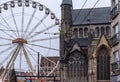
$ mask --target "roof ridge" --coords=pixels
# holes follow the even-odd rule
[[[108,8],[112,8],[110,6],[108,7],[97,7],[93,8],[94,9],[99,9]],[[92,9],[92,8],[84,8],[82,9],[73,9],[73,11],[76,10],[83,10]]]

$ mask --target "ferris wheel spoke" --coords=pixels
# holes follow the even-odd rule
[[[6,32],[4,31],[6,30],[0,29],[0,31],[1,31],[10,37],[14,39],[14,37]]]
[[[9,28],[8,27],[4,25],[0,22],[0,25],[8,29],[9,31]]]
[[[35,8],[31,16],[29,21],[25,30],[25,33],[23,35],[25,36],[27,31],[28,31],[31,24],[33,18],[37,10],[37,8]]]
[[[9,68],[9,70],[10,70],[17,56],[20,49],[20,46],[17,46],[14,51],[9,61],[6,66],[4,72],[3,70],[2,76],[1,74],[2,80],[3,80]]]
[[[11,41],[13,40],[8,38],[2,37],[0,37],[0,39]]]
[[[0,14],[0,20],[1,20],[0,24],[1,28],[0,31],[1,35],[0,38],[1,42],[0,47],[1,47],[0,52],[0,56],[4,56],[4,54],[6,54],[0,62],[0,66],[3,65],[5,65],[5,69],[1,75],[3,78],[7,77],[13,65],[16,67],[14,68],[20,68],[20,72],[23,68],[22,63],[24,59],[25,60],[28,68],[32,71],[33,75],[35,75],[32,64],[33,65],[32,61],[36,62],[37,65],[36,56],[38,53],[38,51],[40,52],[40,56],[45,58],[45,60],[53,63],[54,65],[52,66],[56,66],[58,64],[47,57],[45,57],[47,53],[48,54],[54,51],[55,52],[60,50],[56,48],[55,45],[52,45],[53,40],[55,40],[59,38],[59,36],[51,36],[57,34],[53,34],[50,31],[55,31],[57,28],[55,30],[52,28],[56,26],[60,23],[59,22],[57,18],[53,12],[50,9],[43,5],[37,2],[27,0],[18,0],[20,1],[15,0],[15,1],[6,2],[0,5],[1,10],[3,10]],[[50,73],[47,72],[46,75],[48,74],[48,75],[54,72],[53,71],[52,69]],[[44,41],[49,45],[40,44],[45,42],[42,41]],[[49,15],[51,20],[47,19],[47,18]],[[33,9],[31,10],[27,10],[31,8]],[[20,9],[22,11],[20,11],[16,9]],[[35,56],[31,54],[36,54]],[[49,34],[49,35],[45,35],[45,34]],[[42,11],[44,12],[39,12]],[[39,51],[40,50],[41,48],[41,51]],[[39,10],[38,8],[39,6]],[[52,35],[50,35],[51,33]],[[40,13],[42,14],[39,14]],[[51,52],[50,51],[51,49]]]
[[[52,50],[57,51],[59,51],[59,49],[51,48],[39,45],[35,44],[32,44],[28,43],[28,45],[30,45],[43,48]]]
[[[14,24],[17,31],[18,37],[20,36],[19,33],[18,27],[16,21],[12,8],[10,7],[11,12]]]
[[[43,55],[43,54],[40,53],[40,55],[46,59],[47,60],[51,62],[56,65],[56,63]]]
[[[25,15],[24,10],[24,5],[23,3],[22,11],[22,15],[21,28],[22,32],[21,35],[22,39],[23,38],[23,34],[24,26],[24,13]]]
[[[0,46],[7,46],[12,44],[10,43],[6,43],[8,44],[0,44]]]
[[[57,36],[56,37],[44,38],[33,40],[27,41],[30,42],[37,42],[41,41],[52,40],[60,38]]]
[[[40,54],[41,56],[42,57],[43,57],[47,60],[51,62],[56,65],[56,63],[43,55],[44,54]],[[35,50],[34,49],[29,47],[29,46],[26,45],[27,49],[28,48],[37,54],[39,52]]]
[[[39,35],[40,34],[56,26],[57,25],[53,24],[52,25],[40,31],[35,34],[34,34],[27,38],[29,39]]]
[[[21,73],[22,67],[21,69],[22,65],[22,50],[20,50],[19,54],[20,52],[19,57],[20,55],[19,62],[19,67]]]
[[[44,54],[39,54],[47,60],[51,62],[56,65],[56,63],[43,55]],[[29,47],[30,46],[25,46],[37,54],[39,52],[35,50],[34,49]]]
[[[45,14],[41,20],[36,24],[28,34],[26,38],[28,38],[28,35],[31,35],[37,28],[47,17],[49,15]]]
[[[10,53],[7,57],[0,62],[0,66],[2,66],[9,58],[11,54]]]
[[[27,50],[28,54],[30,54],[33,60],[37,63],[36,59],[34,57],[30,52],[31,51],[26,48],[25,49]]]
[[[31,71],[33,74],[34,75],[35,75],[32,64],[28,56],[27,52],[23,46],[23,51],[25,58],[26,59]]]
[[[2,19],[6,23],[6,25],[9,26],[7,27],[1,23],[0,23],[2,26],[6,27],[8,30],[13,30],[9,24],[8,23],[1,15],[0,16]],[[16,36],[17,37],[16,33],[12,31]],[[9,28],[8,27],[9,27]]]
[[[15,31],[10,29],[10,30],[9,29],[9,28],[1,23],[0,24],[0,25],[8,29],[8,30],[2,29],[0,29],[0,30],[4,31],[12,31],[14,33],[16,32]],[[13,38],[15,37],[11,35]],[[15,34],[15,35],[16,35],[17,34]]]
[[[52,70],[45,76],[48,76],[54,72],[56,68],[57,69],[59,64],[59,60],[56,65],[53,69],[54,70]]]
[[[12,45],[14,46],[10,46],[5,49],[1,51],[0,50],[0,55],[1,55],[6,52],[10,50],[12,50],[10,49],[16,45]]]
[[[37,54],[39,52],[35,50],[27,45],[25,45],[28,49],[29,47],[29,49]]]
[[[7,55],[7,57],[3,59],[0,63],[0,66],[2,66],[9,58],[13,51],[12,49],[9,55]],[[10,48],[13,49],[13,48],[14,47]]]

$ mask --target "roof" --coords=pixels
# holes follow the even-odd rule
[[[79,38],[75,39],[71,39],[67,45],[67,47],[71,47],[75,44],[73,43],[77,41],[80,46],[88,46],[90,43],[90,39],[88,38]]]
[[[111,21],[111,17],[110,12],[111,14],[111,8],[109,7],[102,7],[100,8],[93,8],[91,11],[91,8],[87,9],[78,9],[72,10],[72,18],[73,24],[71,25],[75,25],[88,24],[99,24],[103,23],[101,24],[106,23],[110,23]],[[79,14],[77,17],[78,12]]]
[[[71,5],[72,7],[72,0],[63,0],[61,5]]]
[[[47,58],[52,61],[56,63],[57,63],[58,60],[59,62],[59,57],[57,56],[49,56],[45,58],[43,57],[41,58],[41,62],[49,62],[45,60],[47,60]]]

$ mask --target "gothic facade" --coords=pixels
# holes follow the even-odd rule
[[[111,30],[110,26],[111,24],[111,14],[110,16],[111,8],[109,7],[98,8],[90,9],[73,9],[73,7],[72,0],[63,0],[61,6],[61,21],[60,40],[60,66],[61,82],[110,82],[111,62],[111,49],[110,44]]]

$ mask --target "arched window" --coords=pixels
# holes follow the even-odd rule
[[[74,35],[77,39],[78,35],[78,31],[76,27],[74,30]]]
[[[110,62],[109,49],[105,46],[104,45],[100,47],[97,52],[97,80],[110,80]]]
[[[84,37],[88,37],[88,28],[85,28],[84,31]]]
[[[106,36],[109,37],[110,37],[111,31],[109,26],[107,26],[106,29]]]
[[[101,27],[101,35],[105,34],[105,30],[104,27]]]
[[[99,29],[99,27],[96,27],[95,30],[95,37],[98,38],[100,34]]]
[[[80,38],[83,37],[83,28],[80,28],[79,31],[79,36]]]
[[[76,81],[77,82],[86,82],[87,78],[87,67],[88,69],[87,65],[88,67],[87,61],[87,57],[86,59],[85,54],[83,54],[78,51],[74,51],[74,52],[70,54],[69,60],[67,66],[68,64],[68,70],[67,68],[68,73],[67,71],[68,74],[69,82],[75,82],[74,80],[76,79]],[[79,78],[77,79],[75,78]]]

